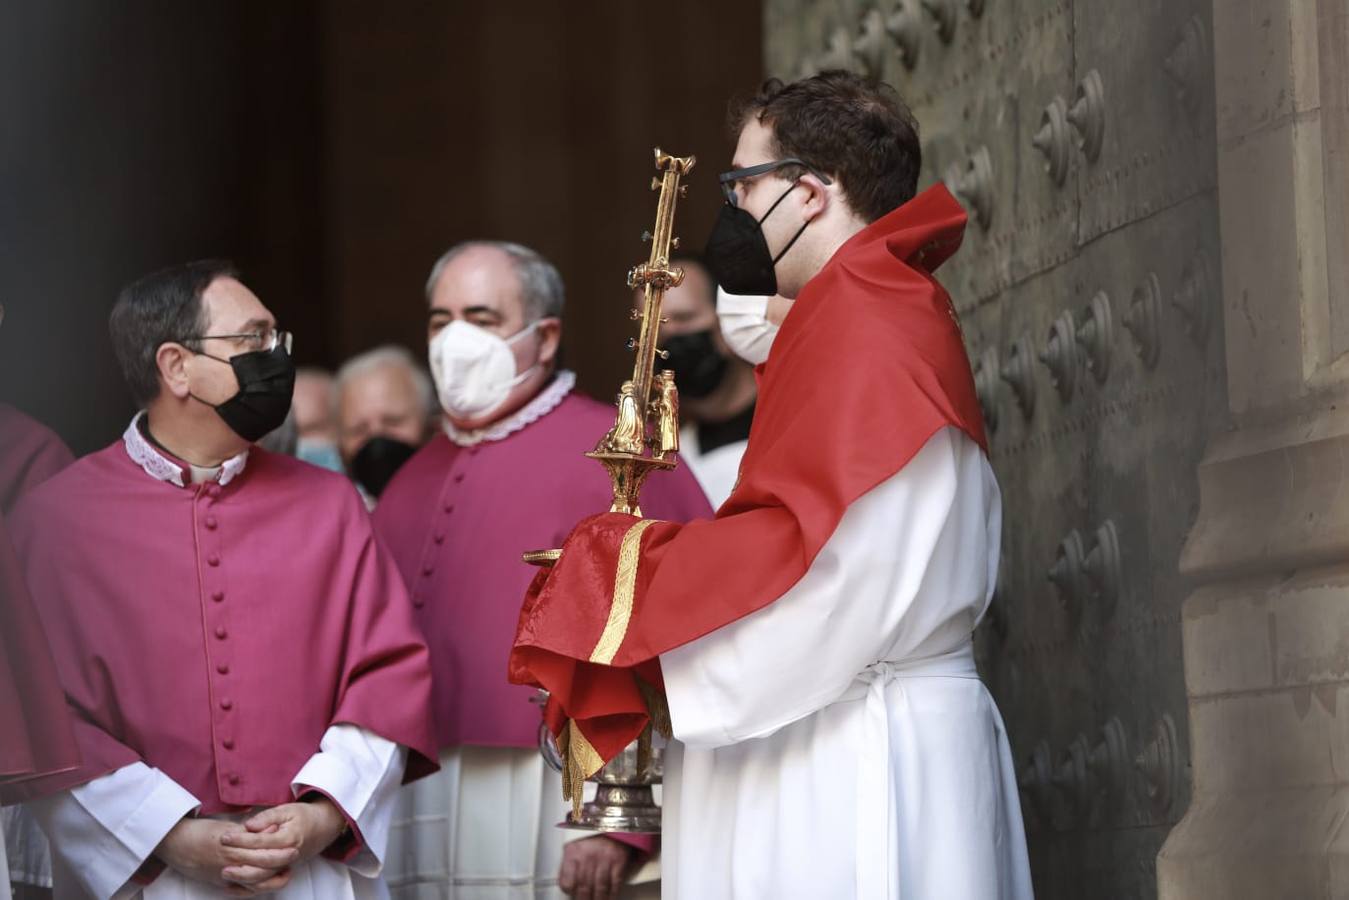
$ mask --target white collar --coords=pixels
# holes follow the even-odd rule
[[[450,440],[461,447],[467,447],[486,442],[497,441],[519,431],[553,411],[575,387],[576,374],[569,370],[561,370],[547,386],[525,405],[509,416],[478,429],[467,431],[459,429],[446,419],[443,423],[444,432]]]
[[[127,455],[153,478],[173,484],[184,488],[184,468],[180,464],[169,459],[147,440],[140,427],[140,420],[147,414],[143,410],[135,415],[122,436]],[[227,460],[220,466],[213,479],[223,488],[243,471],[250,451],[246,449],[239,454]]]

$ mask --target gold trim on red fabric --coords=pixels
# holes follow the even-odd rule
[[[658,520],[644,519],[634,524],[625,534],[620,545],[614,591],[610,611],[603,631],[588,661],[608,666],[617,653],[627,632],[633,611],[635,585],[640,559],[640,543],[643,532]]]

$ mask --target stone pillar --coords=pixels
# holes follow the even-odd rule
[[[1213,27],[1223,291],[1231,430],[1212,443],[1200,468],[1201,508],[1180,563],[1196,587],[1184,605],[1183,632],[1193,774],[1193,803],[1158,855],[1158,890],[1162,898],[1349,898],[1349,230],[1349,5],[1342,0],[1214,0]]]

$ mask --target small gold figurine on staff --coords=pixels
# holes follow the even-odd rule
[[[634,385],[632,381],[625,381],[621,387],[617,403],[618,407],[618,414],[616,422],[595,448],[595,453],[631,455],[641,454],[645,438],[646,422],[640,411],[634,395]]]
[[[653,412],[658,421],[658,441],[655,448],[657,458],[664,459],[679,450],[679,417],[678,394],[674,379],[674,371],[665,370],[661,373],[659,382],[660,396],[653,402],[654,408]]]

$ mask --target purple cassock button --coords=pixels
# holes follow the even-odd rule
[[[423,597],[419,596],[414,596],[412,600],[414,607],[421,608],[425,606],[425,601]]]
[[[223,602],[225,595],[223,591],[217,590],[212,593],[212,600],[217,603]]]
[[[205,527],[209,530],[215,530],[218,526],[218,520],[213,516],[208,516],[204,521]]]
[[[454,483],[458,484],[463,482],[465,478],[465,474],[461,472],[454,475]]]
[[[446,503],[443,508],[445,513],[449,514],[453,512],[455,507],[453,503]]]
[[[433,574],[434,569],[432,565],[428,564],[423,566],[422,571],[423,576],[429,576]]]
[[[220,706],[222,710],[228,711],[232,709],[233,705],[232,700],[225,698],[220,701]]]
[[[433,540],[435,544],[440,545],[444,543],[445,537],[444,533],[437,533],[433,535]]]
[[[210,484],[207,489],[207,493],[210,497],[214,498],[219,496],[221,490],[219,484]]]
[[[230,774],[227,779],[229,784],[232,786],[237,786],[240,781],[240,776],[236,774]]]
[[[222,626],[218,626],[215,630],[215,635],[218,639],[222,640],[226,639],[227,635],[227,630]]]
[[[230,671],[229,665],[224,663],[219,663],[216,668],[217,672],[222,675],[228,675]]]
[[[207,558],[207,562],[209,566],[214,567],[218,567],[220,564],[220,559],[218,555],[212,554]]]
[[[231,738],[226,738],[222,740],[222,746],[227,750],[231,750],[234,748],[235,744],[234,740]]]

